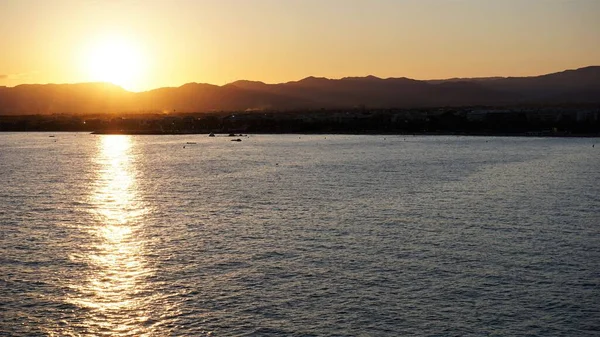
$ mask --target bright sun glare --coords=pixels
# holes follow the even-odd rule
[[[119,37],[113,37],[100,40],[90,46],[86,57],[87,63],[86,67],[91,81],[109,82],[123,87],[128,90],[138,90],[141,85],[146,65],[146,60],[138,45],[134,41]]]

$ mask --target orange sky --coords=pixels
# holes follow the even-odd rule
[[[406,77],[424,79],[457,77],[534,75],[591,65],[600,65],[600,0],[240,0],[1,0],[0,7],[0,85],[12,86],[24,83],[65,83],[99,81],[110,81],[135,91],[167,86],[178,86],[188,82],[223,84],[240,79],[258,80],[270,83],[297,80],[311,75],[335,78],[350,76]]]

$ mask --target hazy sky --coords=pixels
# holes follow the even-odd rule
[[[297,80],[311,75],[335,78],[351,76],[407,77],[421,79],[507,75],[534,75],[590,65],[600,65],[600,0],[0,0],[0,85],[13,86],[22,83],[69,83],[113,79],[129,89],[144,90],[164,86],[178,86],[188,82],[223,84],[240,79],[258,80],[270,83]]]

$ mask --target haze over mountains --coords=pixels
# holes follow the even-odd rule
[[[600,104],[600,65],[532,77],[465,78],[423,81],[405,78],[349,77],[338,79],[310,77],[297,81],[278,84],[266,84],[261,82],[241,80],[221,86],[196,83],[190,83],[174,88],[161,88],[139,93],[129,92],[115,85],[104,83],[21,85],[14,87],[0,87],[0,115],[47,114],[60,113],[73,114],[167,112],[171,113],[223,111],[320,109],[367,107],[372,108],[413,108],[485,105],[489,106],[531,104]]]

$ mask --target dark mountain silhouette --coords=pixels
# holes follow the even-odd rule
[[[14,87],[0,87],[0,115],[41,114],[63,113],[70,114],[166,112],[197,112],[220,111],[316,109],[365,107],[372,108],[411,108],[453,106],[583,103],[600,103],[600,65],[531,77],[458,78],[443,80],[420,81],[406,78],[350,77],[339,79],[330,79],[319,77],[308,77],[298,81],[276,84],[242,80],[221,86],[196,83],[189,83],[179,87],[158,89],[137,93],[129,92],[115,85],[104,83],[21,85]]]
[[[427,80],[428,83],[434,84],[438,84],[448,82],[483,82],[506,78],[504,77],[478,77],[474,78],[457,78],[443,79],[431,80]]]

